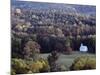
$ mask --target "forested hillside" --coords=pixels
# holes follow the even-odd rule
[[[12,65],[13,71],[12,69],[13,74],[17,73],[30,73],[49,72],[63,71],[72,70],[76,70],[91,69],[95,69],[95,62],[94,58],[92,61],[91,57],[91,53],[95,59],[96,47],[96,8],[95,6],[83,5],[77,5],[65,4],[49,3],[33,2],[29,2],[12,0],[11,3],[11,43],[12,61]],[[72,57],[73,60],[70,61],[72,61],[77,58],[73,58],[74,52],[76,55],[77,56],[81,56],[80,50],[79,49],[81,44],[87,46],[88,50],[86,53],[89,57],[82,57],[82,59],[83,60],[86,61],[86,59],[89,59],[89,66],[86,62],[87,65],[84,65],[84,67],[78,68],[76,67],[76,63],[75,61],[75,65],[74,62],[71,67],[67,68],[63,65],[64,66],[59,65],[56,61],[59,59],[60,55],[66,55]],[[41,54],[48,54],[49,52],[49,55],[44,58],[40,58],[44,55]],[[80,61],[77,61],[78,62],[83,62],[79,57]],[[69,58],[63,59],[66,60]],[[83,52],[82,55],[84,55],[85,56]],[[93,61],[93,63],[90,62]],[[67,65],[68,66],[69,62]],[[93,65],[92,67],[90,66]],[[22,65],[23,63],[23,67]],[[30,67],[31,65],[31,69]]]

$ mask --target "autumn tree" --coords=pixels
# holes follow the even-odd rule
[[[24,52],[23,52],[25,60],[26,59],[27,59],[31,58],[35,60],[36,58],[37,60],[37,56],[39,55],[37,55],[40,51],[40,46],[37,42],[30,40],[25,44],[24,48]]]
[[[57,61],[59,57],[58,53],[56,52],[58,51],[52,51],[50,55],[47,57],[49,58],[47,58],[50,66],[50,70],[51,72],[55,72],[58,71],[58,66]]]
[[[66,38],[65,49],[65,53],[70,54],[72,51],[71,45],[71,41],[69,37]]]

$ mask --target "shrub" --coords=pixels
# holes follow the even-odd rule
[[[30,64],[30,68],[33,73],[38,73],[41,68],[43,67],[41,63],[42,62],[36,61],[38,62],[32,62],[34,63]]]
[[[67,54],[71,54],[72,52],[72,48],[70,46],[66,46],[65,48],[65,52],[63,53]]]
[[[81,70],[94,69],[96,68],[96,62],[95,58],[92,58],[84,56],[85,57],[79,57],[74,60],[74,62],[70,68],[70,70]]]
[[[34,62],[30,65],[30,68],[32,72],[48,72],[49,70],[49,65],[47,61],[43,59],[40,59]]]
[[[34,61],[27,60],[19,59],[12,59],[12,68],[11,73],[12,75],[21,74],[29,74],[34,73],[47,72],[50,70],[49,64],[48,64],[47,60],[45,60],[41,58],[41,59]]]
[[[43,59],[38,60],[42,63],[43,67],[40,71],[41,72],[49,72],[50,71],[50,67],[48,61]]]
[[[17,74],[27,73],[29,71],[29,67],[28,66],[25,62],[24,60],[20,59],[12,59],[11,66],[12,64],[12,74],[16,73]]]
[[[67,71],[67,67],[64,65],[60,65],[59,67],[59,71]]]

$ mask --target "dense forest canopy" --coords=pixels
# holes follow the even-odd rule
[[[20,49],[22,49],[24,48],[24,44],[31,39],[39,44],[41,48],[40,47],[40,52],[50,52],[54,50],[56,50],[60,52],[66,51],[66,45],[69,50],[69,47],[73,49],[71,50],[79,50],[80,44],[83,43],[83,44],[88,46],[89,52],[95,53],[95,49],[96,27],[96,15],[95,17],[96,12],[96,8],[95,6],[81,5],[62,4],[47,3],[33,2],[17,1],[15,0],[10,3],[12,4],[11,11],[11,19],[12,39],[15,40],[15,39],[19,41],[16,42],[20,43]],[[15,41],[14,42],[15,44]]]

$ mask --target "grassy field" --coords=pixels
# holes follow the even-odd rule
[[[60,55],[58,61],[57,61],[59,64],[67,66],[68,68],[69,70],[69,68],[75,59],[76,58],[82,56],[88,56],[92,58],[96,58],[96,55],[94,54],[87,53],[77,52],[73,52],[73,53],[69,55],[65,54],[67,55],[63,54],[58,54]],[[49,54],[40,54],[41,57],[47,59],[47,58]]]

